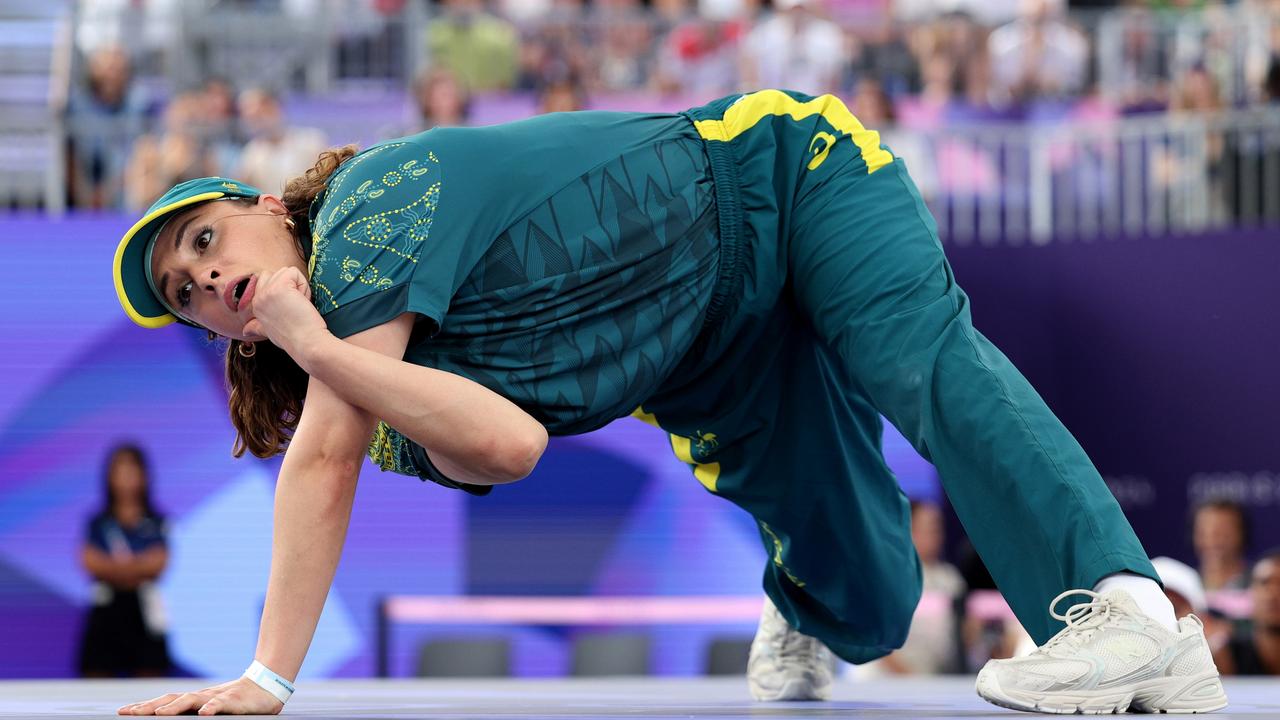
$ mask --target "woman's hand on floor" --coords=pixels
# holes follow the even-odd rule
[[[151,715],[164,716],[195,712],[201,715],[232,714],[277,714],[285,707],[277,698],[247,678],[242,678],[194,692],[182,693],[170,693],[151,700],[122,707],[117,712],[121,715]]]

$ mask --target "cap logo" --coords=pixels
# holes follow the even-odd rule
[[[229,182],[223,182],[221,186],[230,190],[238,192],[240,188],[237,184]]]

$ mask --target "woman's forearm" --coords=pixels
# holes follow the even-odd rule
[[[335,573],[347,531],[359,468],[358,464],[341,464],[286,455],[276,488],[274,508],[272,555],[268,586],[255,657],[273,671],[291,680],[295,679],[312,638]]]
[[[493,484],[518,480],[529,473],[547,444],[546,428],[513,403],[477,383],[454,374],[409,363],[344,342],[325,333],[305,354],[304,369],[338,393],[344,400],[373,414],[464,474],[454,480],[476,484]]]

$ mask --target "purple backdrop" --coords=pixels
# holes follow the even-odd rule
[[[1171,555],[1189,561],[1188,510],[1193,501],[1209,496],[1231,498],[1247,506],[1254,522],[1254,552],[1280,544],[1280,527],[1271,521],[1280,505],[1280,381],[1277,376],[1280,345],[1280,233],[1257,230],[1204,235],[1092,241],[1056,241],[1043,246],[947,247],[958,280],[971,296],[975,324],[1016,363],[1097,463],[1151,555]]]

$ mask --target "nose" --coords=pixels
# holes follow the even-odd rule
[[[220,275],[219,271],[211,267],[207,267],[203,272],[200,284],[205,290],[216,292],[216,288],[214,282]]]

